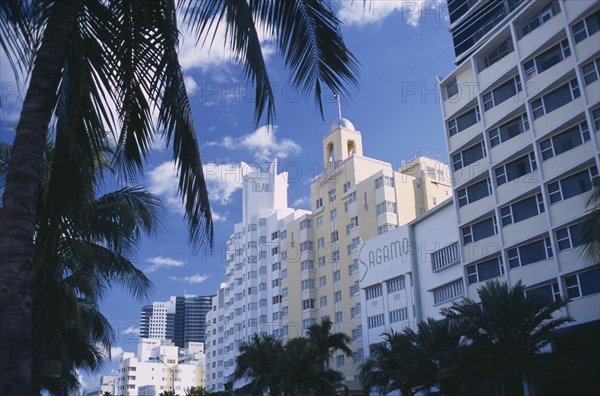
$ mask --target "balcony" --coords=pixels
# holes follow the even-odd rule
[[[551,216],[553,225],[563,224],[571,221],[581,216],[586,211],[586,203],[588,194],[583,193],[578,195],[551,205],[549,209]]]
[[[479,217],[483,214],[489,212],[491,208],[495,206],[493,195],[490,195],[486,197],[481,199],[462,207],[458,211],[458,224],[466,224],[471,222],[475,219]]]
[[[575,52],[578,60],[588,59],[598,52],[598,44],[600,41],[600,31],[599,31],[580,42],[575,46]]]
[[[584,13],[589,9],[594,6],[595,2],[593,1],[564,1],[563,3],[565,10],[566,15],[567,15],[570,22],[574,21],[580,17]]]
[[[593,321],[598,319],[598,308],[600,305],[600,293],[591,295],[576,299],[571,301],[568,306],[568,313],[579,323]]]
[[[526,81],[524,88],[530,98],[535,96],[550,86],[556,81],[574,69],[574,59],[572,55],[563,60],[544,71],[539,74],[533,76]]]
[[[585,92],[588,104],[592,107],[596,105],[600,100],[600,80],[596,80],[596,81],[592,83],[585,87]]]
[[[594,151],[592,144],[589,141],[570,150],[560,154],[547,160],[542,163],[542,168],[545,180],[550,180],[559,176],[567,169],[572,169],[586,160],[593,157]]]
[[[518,62],[516,53],[517,52],[513,51],[507,55],[493,64],[489,67],[481,71],[478,75],[478,79],[479,87],[482,87],[484,90],[492,85],[500,78],[508,74],[511,69],[515,68],[515,66]]]
[[[487,173],[490,166],[487,157],[484,157],[479,160],[469,165],[464,167],[453,173],[454,188],[456,189],[460,188],[465,184],[483,173]]]
[[[510,269],[509,275],[513,284],[519,279],[523,281],[524,284],[531,285],[539,283],[556,276],[556,270],[554,258],[549,259],[540,261],[523,266]]]
[[[526,92],[522,91],[517,93],[517,94],[485,112],[484,114],[486,125],[493,125],[499,122],[505,116],[514,112],[516,108],[523,105],[525,102],[525,93]]]
[[[523,176],[498,186],[496,190],[498,202],[502,204],[510,201],[539,185],[539,175],[537,171],[534,171]]]
[[[449,151],[453,152],[464,146],[471,141],[481,133],[483,129],[481,122],[478,122],[468,128],[463,130],[460,132],[449,138]]]
[[[554,37],[562,31],[564,27],[563,16],[562,14],[558,14],[548,21],[519,40],[518,44],[519,48],[519,52],[522,58],[523,59],[527,58],[537,50],[545,43]]]
[[[492,164],[498,164],[506,160],[510,156],[514,154],[515,152],[519,152],[525,147],[531,143],[531,132],[528,130],[494,147],[490,151],[490,160]]]
[[[514,245],[535,235],[539,234],[539,230],[543,230],[548,228],[546,217],[544,213],[542,213],[517,223],[511,224],[502,228],[503,237],[505,245],[508,246]]]
[[[584,106],[581,97],[578,98],[551,112],[542,116],[535,120],[533,122],[536,137],[541,137],[554,130],[559,126],[561,126],[581,113]]]
[[[451,118],[467,106],[468,104],[473,103],[476,98],[476,94],[477,90],[475,86],[475,79],[472,68],[471,69],[470,64],[467,68],[456,75],[456,83],[458,87],[458,93],[455,95],[446,99],[442,99],[442,105],[444,110],[444,113],[447,118]],[[446,96],[445,92],[442,93],[442,98]]]
[[[469,263],[491,255],[500,251],[501,251],[501,246],[500,238],[498,234],[482,239],[464,246],[462,250],[462,255],[464,262]]]

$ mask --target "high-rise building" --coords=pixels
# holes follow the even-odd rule
[[[362,361],[362,344],[357,249],[361,242],[402,225],[451,196],[448,167],[441,162],[420,155],[404,163],[398,172],[389,163],[363,156],[361,133],[345,118],[336,121],[325,135],[322,142],[325,171],[311,183],[312,212],[284,209],[287,201],[281,198],[278,208],[272,208],[272,202],[259,197],[276,190],[282,198],[287,184],[268,182],[266,178],[277,181],[276,168],[252,183],[244,183],[244,222],[236,225],[228,244],[225,282],[213,300],[213,310],[207,317],[213,327],[208,329],[207,348],[207,387],[221,391],[226,383],[231,381],[238,347],[255,333],[271,334],[284,338],[302,336],[308,327],[326,317],[334,323],[334,330],[352,335],[354,358],[348,360],[342,355],[335,356],[329,364],[344,373],[347,385],[354,391],[362,389],[356,380],[358,364]]]
[[[287,269],[282,264],[285,259],[286,252],[280,251],[281,247],[280,241],[288,237],[282,231],[287,224],[296,220],[310,222],[310,211],[287,208],[287,198],[288,176],[286,172],[277,173],[277,160],[266,169],[248,169],[243,178],[243,202],[242,221],[234,226],[234,231],[227,242],[226,255],[225,280],[212,303],[212,311],[206,316],[208,321],[206,351],[207,357],[206,374],[207,388],[213,390],[223,390],[225,383],[231,381],[238,348],[243,341],[247,341],[254,333],[273,334],[286,337],[288,328],[278,320],[282,314],[281,303],[287,299],[287,290],[281,288],[281,284],[287,276]],[[298,243],[307,239],[305,235],[296,235],[294,240]]]
[[[473,2],[465,0],[448,3],[458,64],[455,71],[441,81],[442,107],[447,143],[453,174],[454,201],[458,220],[465,289],[469,297],[476,297],[476,289],[487,279],[500,278],[512,285],[520,279],[533,291],[554,298],[558,296],[571,299],[566,311],[580,323],[600,320],[600,267],[579,254],[577,247],[582,243],[581,221],[586,214],[586,199],[600,165],[598,133],[600,126],[600,5],[597,1],[501,1]]]
[[[172,296],[167,302],[155,302],[151,305],[147,305],[142,308],[140,315],[140,337],[172,340],[178,347],[182,348],[189,342],[200,342],[204,343],[206,338],[206,315],[210,310],[212,306],[212,296],[204,296],[186,295],[184,296]]]

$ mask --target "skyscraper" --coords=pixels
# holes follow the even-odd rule
[[[140,338],[150,338],[167,339],[173,341],[176,346],[184,348],[187,342],[200,342],[204,343],[206,338],[206,315],[212,306],[212,296],[204,296],[187,295],[183,296],[172,296],[167,302],[155,302],[151,305],[147,305],[142,308],[140,316]]]

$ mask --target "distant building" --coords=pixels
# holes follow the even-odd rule
[[[161,392],[174,390],[175,394],[183,394],[192,387],[205,386],[204,364],[205,362],[204,347],[203,343],[190,342],[183,348],[179,348],[168,340],[139,338],[137,354],[126,352],[122,355],[118,371],[119,375],[116,380],[115,396],[158,396]]]
[[[151,305],[147,305],[142,308],[140,316],[140,338],[152,338],[172,340],[176,346],[183,348],[188,342],[205,342],[206,338],[206,313],[211,310],[212,302],[212,296],[204,296],[187,295],[183,296],[172,296],[167,302],[155,302]]]
[[[117,381],[118,377],[114,376],[100,376],[98,385],[88,388],[83,395],[88,396],[103,396],[106,392],[110,392],[114,396],[117,394],[117,388],[118,390]]]

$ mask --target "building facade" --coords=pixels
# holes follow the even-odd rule
[[[137,355],[131,352],[124,352],[120,361],[114,396],[156,396],[165,391],[172,391],[176,394],[183,394],[192,387],[205,387],[205,365],[204,344],[200,342],[190,342],[183,348],[176,347],[173,342],[163,339],[153,339],[139,338]]]
[[[586,213],[586,200],[599,167],[600,88],[600,4],[595,1],[499,1],[480,2],[460,1],[448,2],[457,57],[457,69],[440,82],[441,100],[447,143],[453,174],[454,203],[460,234],[460,245],[466,294],[476,298],[476,289],[488,279],[501,279],[511,284],[521,280],[533,291],[555,298],[561,296],[571,300],[565,311],[580,324],[600,320],[600,270],[597,263],[589,261],[578,253],[578,247],[582,242],[581,222]],[[475,31],[469,23],[482,15],[489,15],[488,23],[478,22]],[[474,30],[468,35],[460,36],[469,29]]]
[[[210,310],[212,306],[212,296],[204,296],[187,295],[183,296],[172,296],[167,302],[155,302],[142,308],[140,315],[140,338],[154,338],[172,340],[176,346],[183,348],[188,342],[200,342],[204,343],[206,338],[206,315]]]

